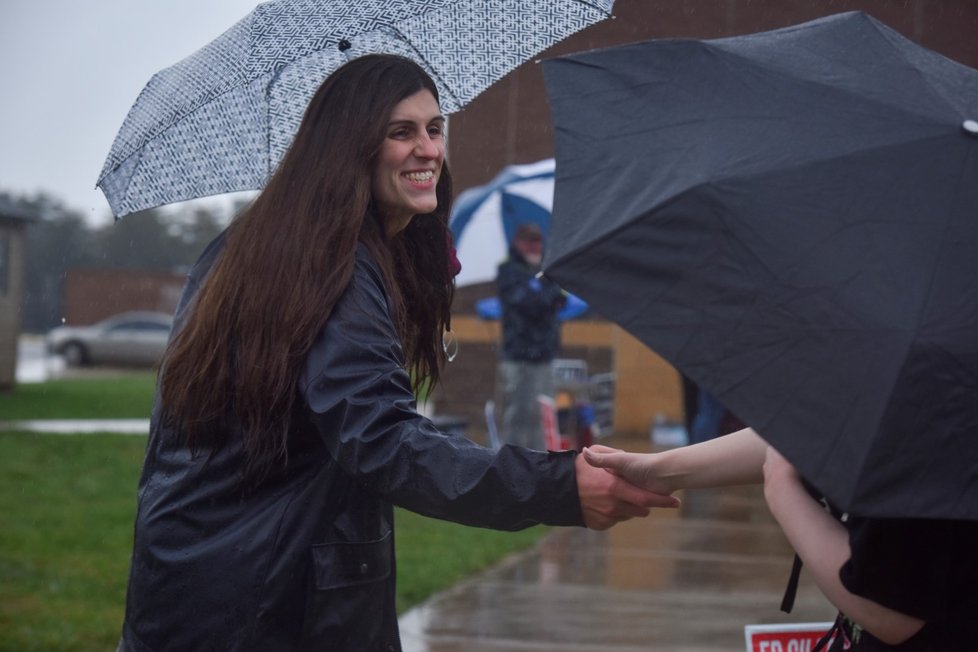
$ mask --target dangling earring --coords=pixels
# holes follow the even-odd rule
[[[443,333],[442,347],[448,362],[452,362],[457,356],[459,349],[458,341],[453,330],[450,328]]]

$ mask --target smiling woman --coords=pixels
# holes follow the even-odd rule
[[[177,312],[174,336],[164,354],[140,489],[122,650],[400,650],[395,604],[394,505],[434,518],[501,530],[522,530],[538,523],[606,528],[621,519],[647,514],[650,505],[676,506],[676,500],[644,492],[568,453],[554,453],[511,447],[493,451],[439,430],[416,410],[415,390],[436,384],[445,355],[442,339],[449,318],[455,272],[448,228],[452,180],[444,160],[444,123],[434,82],[417,64],[396,56],[374,55],[352,60],[332,74],[315,94],[289,151],[259,197],[210,245],[191,273]]]

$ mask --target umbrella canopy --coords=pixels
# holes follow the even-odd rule
[[[507,257],[509,248],[518,226],[526,221],[538,225],[546,238],[549,231],[554,188],[554,159],[548,159],[534,163],[504,167],[488,184],[467,189],[454,201],[450,224],[462,269],[456,280],[458,287],[495,280],[499,263]]]
[[[554,43],[610,15],[613,0],[423,0],[275,0],[263,3],[212,43],[180,62],[155,74],[134,103],[112,146],[97,184],[103,191],[116,217],[167,203],[234,191],[260,189],[290,144],[309,100],[324,79],[346,61],[371,53],[401,54],[418,62],[436,80],[444,112],[455,112],[501,77]]]
[[[776,31],[728,39],[653,41],[558,58],[543,63],[555,127],[557,169],[554,214],[544,273],[641,339],[723,403],[789,458],[803,475],[839,507],[862,516],[978,519],[978,137],[978,72],[922,48],[865,14],[847,13]]]

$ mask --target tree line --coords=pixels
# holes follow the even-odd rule
[[[22,197],[0,191],[0,196],[28,217],[25,231],[26,247],[22,331],[42,333],[60,324],[63,312],[63,286],[69,270],[75,268],[91,268],[185,273],[210,241],[219,233],[246,201],[240,201],[229,208],[213,207],[192,203],[138,212],[109,224],[92,225],[82,213],[67,207],[58,199],[45,193]]]

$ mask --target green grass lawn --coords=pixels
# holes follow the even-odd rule
[[[121,624],[132,532],[136,488],[146,437],[108,434],[48,435],[19,432],[0,432],[0,649],[22,652],[73,651],[102,652],[113,649]],[[402,611],[515,551],[532,545],[548,532],[541,527],[517,533],[498,532],[427,519],[401,509],[396,513],[398,573],[398,608]],[[153,389],[153,375],[112,380],[59,381],[37,385],[19,385],[14,395],[0,396],[0,419],[147,417]]]
[[[38,435],[27,433],[0,433],[0,511],[4,522],[0,532],[0,650],[37,651],[110,651],[119,633],[131,543],[136,483],[146,438],[120,435]]]
[[[0,421],[36,419],[59,419],[148,418],[151,410],[156,378],[154,372],[133,372],[117,377],[82,379],[63,379],[40,383],[19,384],[12,393],[0,393]]]

